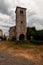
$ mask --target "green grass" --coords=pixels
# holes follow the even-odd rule
[[[9,41],[2,41],[2,44],[9,46],[7,47],[12,47],[21,48],[19,47],[24,48],[34,48],[38,46],[36,45],[35,45],[29,42],[28,43],[24,42],[26,43],[22,42],[23,43],[19,42]]]
[[[30,50],[30,49],[33,49],[35,54],[39,54],[40,53],[40,54],[43,53],[43,45],[37,45],[29,42],[14,42],[14,41],[3,41],[1,42],[2,46],[0,46],[1,47],[5,46],[6,48],[13,48],[13,49],[22,49],[22,50],[25,49],[26,50],[26,49],[29,49]],[[7,46],[7,47],[6,46]]]

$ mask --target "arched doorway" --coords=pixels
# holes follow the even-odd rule
[[[24,34],[22,34],[19,36],[19,40],[24,40],[25,37]]]

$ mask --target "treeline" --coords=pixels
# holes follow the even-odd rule
[[[30,40],[31,38],[32,36],[34,40],[43,40],[43,30],[36,30],[35,27],[27,27],[27,39]]]

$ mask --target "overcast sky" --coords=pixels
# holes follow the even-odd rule
[[[2,29],[5,34],[8,35],[9,28],[12,26],[16,26],[15,25],[16,20],[15,13],[16,6],[19,6],[27,8],[26,14],[28,15],[26,15],[27,21],[26,19],[27,23],[27,26],[31,26],[29,27],[34,26],[35,26],[37,30],[42,29],[43,29],[43,0],[0,0],[0,29]]]

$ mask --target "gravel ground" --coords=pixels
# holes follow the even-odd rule
[[[0,65],[42,65],[40,64],[39,64],[35,62],[34,62],[31,60],[25,58],[21,56],[17,56],[15,55],[13,56],[7,53],[6,51],[0,50]]]

